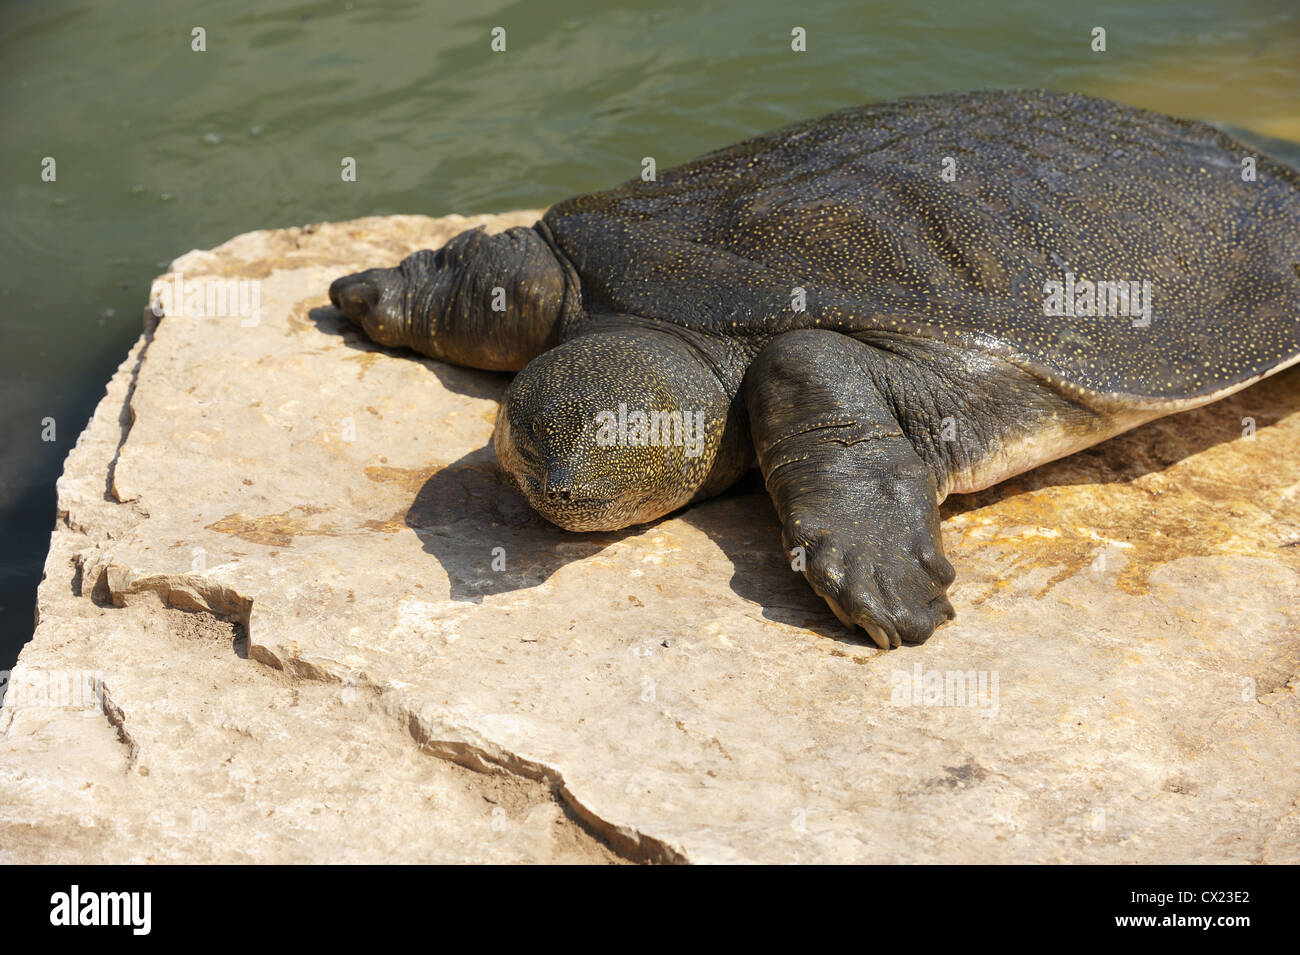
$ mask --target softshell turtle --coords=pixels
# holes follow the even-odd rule
[[[777,511],[791,560],[844,623],[863,627],[882,648],[925,639],[954,613],[945,593],[955,574],[943,553],[937,506],[949,493],[975,491],[1158,417],[1214,401],[1300,360],[1300,175],[1211,127],[1079,95],[1047,92],[978,92],[929,96],[846,110],[752,139],[643,180],[558,203],[532,228],[463,232],[438,251],[417,251],[399,264],[339,278],[330,288],[331,301],[376,341],[475,368],[518,371],[500,407],[493,441],[498,461],[514,487],[546,518],[569,531],[611,530],[649,521],[724,490],[757,462]]]

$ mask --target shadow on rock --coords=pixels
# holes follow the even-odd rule
[[[680,518],[706,534],[723,552],[733,566],[729,586],[736,595],[756,606],[764,619],[811,631],[822,636],[853,647],[875,649],[875,644],[864,631],[842,625],[825,603],[809,586],[802,573],[793,570],[782,548],[777,514],[758,471],[753,470],[728,492],[680,513]]]
[[[451,600],[479,603],[485,596],[537,587],[564,565],[593,556],[612,544],[655,527],[655,523],[608,533],[575,533],[562,530],[541,518],[505,480],[489,447],[481,448],[440,469],[423,484],[404,520],[448,575]],[[766,619],[797,626],[858,647],[874,647],[864,633],[844,627],[783,558],[775,512],[756,470],[725,494],[675,514],[713,539],[732,564],[731,590],[757,607]]]
[[[375,343],[340,311],[332,306],[323,306],[309,310],[308,315],[319,331],[342,339],[347,347],[363,352],[375,352],[412,360],[420,364],[437,377],[441,385],[449,391],[463,396],[499,401],[514,375],[508,373],[500,373],[460,367],[442,362],[406,348],[389,348]]]
[[[1131,482],[1151,473],[1161,472],[1182,461],[1214,447],[1242,439],[1249,429],[1247,422],[1259,433],[1300,408],[1300,366],[1277,374],[1224,399],[1182,413],[1159,418],[1133,430],[1059,460],[1041,466],[982,491],[950,496],[940,508],[944,520],[966,512],[990,506],[1013,497],[1052,486],[1117,484]]]
[[[548,523],[510,486],[498,467],[491,447],[481,448],[440,469],[422,485],[404,520],[418,535],[426,552],[434,556],[448,575],[451,599],[478,603],[487,595],[537,587],[565,564],[589,557],[622,538],[641,531],[640,527],[612,533],[574,534]]]

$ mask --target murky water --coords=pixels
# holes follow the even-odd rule
[[[0,671],[8,667],[31,632],[34,594],[54,516],[53,482],[112,371],[136,336],[150,281],[174,256],[252,229],[396,212],[467,213],[546,205],[570,194],[610,186],[638,174],[641,156],[655,155],[661,168],[782,124],[862,102],[918,93],[978,87],[1048,87],[1096,94],[1152,109],[1233,125],[1269,137],[1300,141],[1300,5],[1293,0],[1218,0],[1073,4],[1017,2],[778,3],[642,2],[617,11],[602,2],[281,2],[266,0],[196,4],[144,0],[119,3],[48,1],[0,4],[0,132],[0,499]],[[357,158],[358,182],[344,183],[339,174],[342,156]],[[507,53],[490,52],[490,30],[506,29]],[[807,29],[807,53],[790,51],[792,28]],[[1091,50],[1091,30],[1106,28],[1106,53]],[[56,159],[56,182],[41,181],[43,157]],[[206,30],[206,53],[190,50],[194,27]],[[1300,147],[1274,143],[1272,150],[1300,163]]]

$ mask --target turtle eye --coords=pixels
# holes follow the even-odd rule
[[[533,437],[538,438],[542,437],[544,432],[544,427],[540,417],[534,417],[531,421],[530,426],[530,430]]]

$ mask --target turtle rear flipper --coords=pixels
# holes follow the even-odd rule
[[[863,366],[886,360],[878,350],[841,334],[806,329],[779,336],[755,360],[745,378],[746,401],[758,460],[781,522],[783,542],[792,561],[845,625],[863,627],[882,648],[923,641],[955,613],[945,594],[956,574],[942,553],[935,477],[916,451]]]

